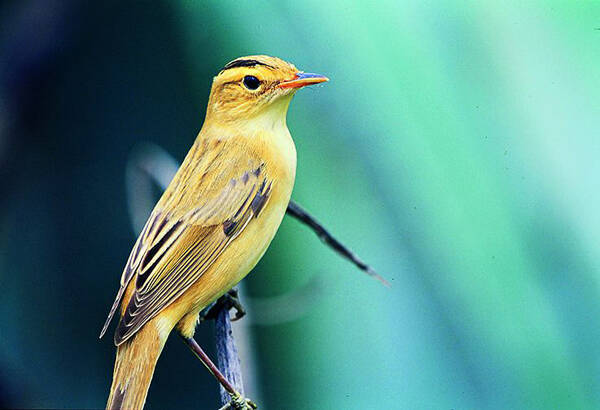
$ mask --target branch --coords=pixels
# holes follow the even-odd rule
[[[229,308],[224,304],[218,304],[223,307],[219,310],[215,319],[215,333],[217,357],[218,361],[218,366],[225,377],[236,390],[244,397],[244,389],[240,361],[234,338],[232,332],[231,321],[229,313]],[[225,405],[230,402],[231,398],[230,394],[220,385],[221,404]]]
[[[297,219],[312,229],[315,233],[326,245],[330,247],[343,257],[351,262],[364,272],[378,280],[386,286],[390,288],[390,284],[387,281],[364,262],[354,253],[329,233],[324,226],[317,221],[317,220],[294,201],[290,201],[287,210],[287,214]]]

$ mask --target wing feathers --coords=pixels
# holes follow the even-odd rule
[[[135,290],[121,319],[115,334],[115,344],[119,345],[136,333],[143,325],[180,296],[207,271],[227,247],[243,230],[253,218],[258,216],[269,198],[272,186],[264,171],[264,166],[260,165],[227,182],[214,199],[178,217],[155,210],[151,216],[132,251],[122,278],[120,289],[102,334],[104,333],[132,277],[136,275]]]

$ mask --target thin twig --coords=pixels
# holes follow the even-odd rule
[[[387,281],[368,265],[362,261],[359,257],[329,233],[324,226],[317,221],[317,220],[294,201],[290,201],[287,210],[287,214],[297,219],[311,228],[320,239],[327,245],[336,251],[340,255],[354,264],[362,271],[375,278],[388,287],[391,285]]]

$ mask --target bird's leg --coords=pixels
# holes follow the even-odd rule
[[[203,321],[216,318],[219,311],[223,309],[230,310],[235,307],[236,312],[234,317],[230,320],[236,321],[245,316],[246,312],[239,299],[238,289],[234,288],[226,293],[214,303],[205,308],[200,314],[200,321]]]
[[[208,356],[198,344],[193,337],[189,337],[181,336],[184,341],[196,356],[223,387],[230,396],[231,397],[231,401],[220,409],[218,410],[239,410],[256,409],[257,405],[250,400],[245,398],[238,392],[234,388]]]

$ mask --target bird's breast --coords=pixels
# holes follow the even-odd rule
[[[259,144],[259,155],[267,166],[268,171],[272,173],[274,178],[280,180],[283,185],[290,185],[290,193],[294,183],[296,170],[297,157],[295,145],[287,127],[284,122],[280,127],[277,127],[271,130],[263,130],[257,139]]]
[[[295,145],[287,128],[284,123],[283,126],[270,130],[263,130],[253,141],[258,147],[258,156],[264,164],[265,170],[269,180],[272,184],[272,189],[268,201],[262,210],[247,227],[233,245],[242,253],[240,260],[244,261],[241,265],[236,279],[239,280],[252,269],[264,254],[280,226],[290,200],[294,184],[296,171],[296,152]]]
[[[296,168],[296,150],[288,130],[286,128],[277,130],[263,130],[254,134],[244,134],[229,151],[230,156],[235,151],[237,155],[230,158],[232,168],[239,168],[239,164],[261,164],[261,177],[265,176],[265,184],[271,186],[266,202],[231,242],[208,271],[204,273],[186,294],[180,313],[188,313],[190,305],[194,311],[202,308],[236,284],[251,271],[266,251],[277,231],[285,214],[293,190]],[[231,170],[234,175],[238,171]]]

